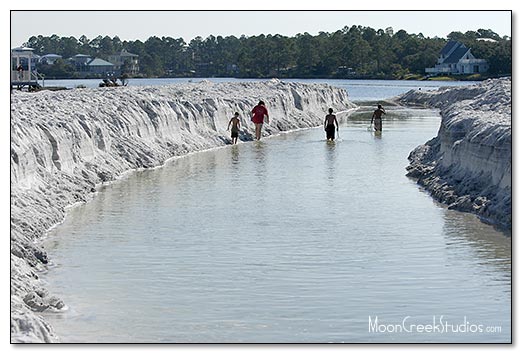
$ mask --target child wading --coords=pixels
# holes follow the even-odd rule
[[[227,130],[229,130],[232,124],[231,135],[232,144],[236,144],[238,139],[238,135],[240,127],[241,122],[240,124],[239,113],[235,112],[233,117],[230,120],[228,125]]]
[[[325,117],[324,126],[324,128],[326,132],[326,138],[328,141],[332,141],[335,139],[335,135],[336,127],[338,132],[338,123],[336,117],[333,113],[333,109],[329,108],[328,112],[330,113]]]

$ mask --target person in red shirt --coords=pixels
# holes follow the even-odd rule
[[[252,116],[251,120],[255,125],[255,132],[256,140],[260,140],[261,136],[261,132],[262,126],[265,120],[265,115],[266,117],[266,122],[268,125],[269,121],[269,117],[268,112],[263,101],[259,101],[258,105],[253,108],[251,114],[252,112]]]

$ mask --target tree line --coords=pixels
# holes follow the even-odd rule
[[[511,37],[502,37],[490,30],[480,29],[476,31],[452,32],[445,38],[431,38],[418,34],[410,34],[403,30],[392,32],[354,25],[332,33],[324,32],[314,35],[304,32],[291,37],[275,34],[251,36],[220,36],[196,37],[188,43],[182,38],[152,36],[143,42],[139,40],[129,41],[117,37],[99,36],[91,40],[84,35],[79,38],[52,36],[32,36],[25,45],[35,49],[36,54],[42,55],[51,53],[60,55],[65,59],[78,54],[85,54],[103,59],[124,49],[139,56],[140,75],[147,77],[219,77],[264,78],[274,77],[289,78],[406,78],[412,75],[424,75],[424,69],[435,65],[439,52],[449,39],[459,40],[471,49],[475,57],[485,59],[490,63],[490,75],[511,74]],[[54,76],[74,77],[74,71],[64,59],[51,66],[39,71],[54,70]]]

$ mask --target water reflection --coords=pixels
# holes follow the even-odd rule
[[[239,158],[240,152],[239,154],[239,149],[238,145],[233,145],[231,148],[231,157],[232,165],[235,165],[239,163]]]
[[[72,210],[66,221],[52,233],[46,247],[58,265],[45,275],[52,292],[62,296],[72,310],[58,319],[44,313],[65,341],[102,342],[126,341],[131,342],[427,342],[432,341],[467,342],[510,341],[509,331],[487,336],[464,337],[456,335],[377,335],[368,333],[368,315],[379,315],[399,320],[408,315],[424,318],[434,315],[471,316],[482,321],[501,321],[504,328],[510,328],[510,247],[497,240],[499,234],[472,218],[455,218],[455,213],[439,207],[405,175],[406,156],[414,147],[435,135],[439,122],[438,117],[412,117],[406,122],[398,120],[388,126],[383,139],[377,139],[366,130],[367,125],[349,121],[342,125],[343,139],[327,145],[321,128],[192,155],[171,161],[165,168],[132,174],[126,179],[107,187],[89,204]]]
[[[326,177],[329,185],[332,186],[334,185],[336,177],[336,166],[337,162],[336,160],[337,156],[336,145],[340,143],[339,141],[335,142],[328,142],[328,140],[325,144],[325,149]]]
[[[473,252],[473,256],[477,261],[477,266],[483,268],[503,281],[511,278],[511,237],[507,234],[501,234],[492,226],[480,222],[476,222],[477,217],[471,214],[458,212],[453,210],[449,210],[445,208],[443,217],[444,219],[444,231],[448,252],[461,249],[462,245],[466,245],[466,249]],[[494,267],[494,270],[487,268]]]
[[[266,174],[267,170],[266,165],[266,156],[268,149],[267,144],[263,141],[254,141],[252,150],[253,156],[254,172],[255,170],[254,176],[258,182],[264,184],[266,180]]]

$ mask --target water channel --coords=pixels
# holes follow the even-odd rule
[[[471,215],[446,209],[405,176],[408,152],[436,135],[440,121],[437,111],[390,107],[381,136],[367,130],[368,118],[364,112],[342,121],[339,141],[326,144],[323,129],[310,129],[198,153],[171,160],[162,168],[129,174],[125,179],[103,187],[92,201],[70,210],[64,223],[50,232],[44,243],[53,264],[43,276],[50,290],[64,300],[69,309],[58,313],[44,313],[63,342],[201,342],[222,343],[509,342],[511,338],[511,239]],[[434,331],[419,330],[420,326],[436,325]]]

